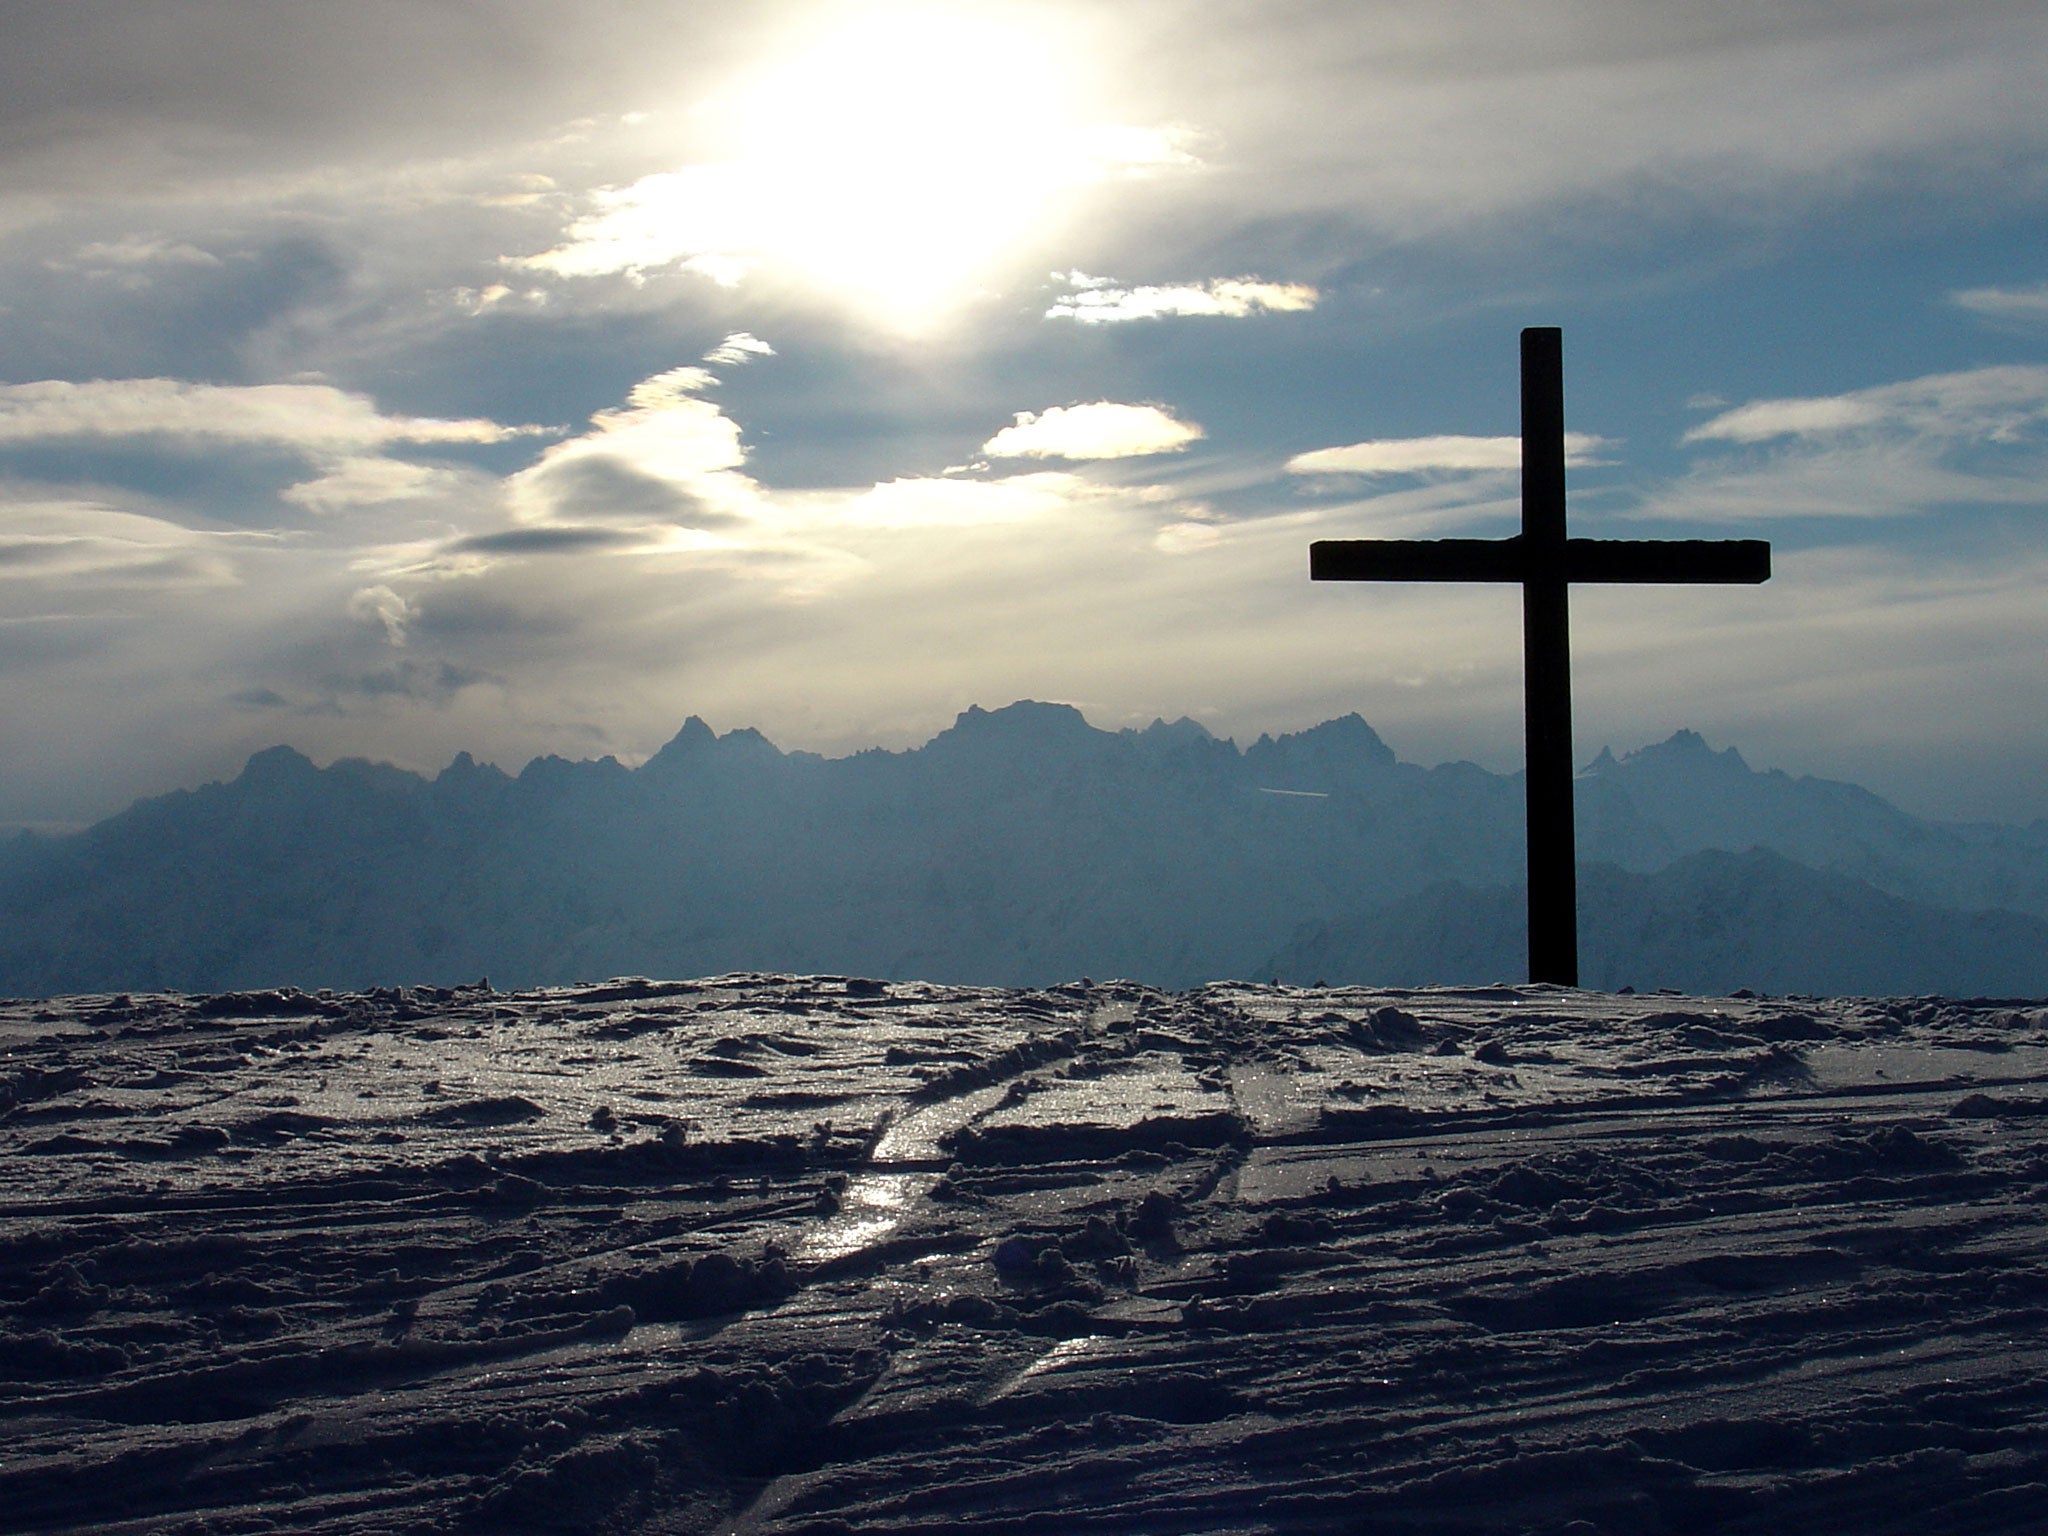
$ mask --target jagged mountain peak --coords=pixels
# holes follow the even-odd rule
[[[1350,753],[1371,761],[1387,764],[1395,762],[1394,752],[1364,718],[1354,711],[1297,732],[1285,734],[1277,739],[1279,745],[1295,744],[1320,751]]]
[[[1205,726],[1187,715],[1170,722],[1158,716],[1141,732],[1129,732],[1154,741],[1188,741],[1204,743],[1215,742],[1218,738]]]
[[[1025,734],[1069,737],[1101,734],[1090,725],[1077,707],[1067,703],[1022,699],[990,711],[974,704],[958,715],[950,731],[940,733],[998,731]]]
[[[1681,728],[1664,741],[1625,754],[1615,765],[1619,767],[1638,766],[1646,768],[1698,770],[1704,768],[1746,775],[1753,772],[1737,748],[1730,747],[1716,751],[1696,730]],[[1603,747],[1603,756],[1614,762],[1613,756]]]
[[[281,744],[254,753],[247,760],[237,781],[251,786],[303,782],[309,776],[320,772],[311,760],[295,748]]]
[[[434,783],[458,786],[483,782],[496,783],[509,782],[510,777],[494,763],[479,763],[469,751],[459,751],[447,768],[435,777]]]
[[[552,754],[531,759],[517,777],[519,783],[531,785],[565,785],[613,781],[625,778],[630,772],[613,756],[608,754],[595,760],[571,759]]]
[[[691,758],[715,747],[717,738],[710,725],[698,715],[689,715],[678,732],[642,765],[642,771],[653,771],[657,776]]]
[[[783,761],[785,756],[763,733],[752,727],[738,727],[719,736],[701,717],[692,714],[673,738],[643,764],[639,772],[657,781],[688,769],[727,772],[737,768]]]
[[[971,706],[916,753],[936,762],[961,757],[1021,762],[1048,755],[1067,757],[1089,753],[1116,739],[1113,734],[1095,729],[1074,705],[1026,699],[992,710]]]
[[[1379,772],[1395,766],[1396,754],[1361,716],[1353,712],[1299,732],[1261,736],[1245,753],[1246,764],[1259,777],[1277,787],[1321,792],[1329,790],[1335,783],[1365,772]]]

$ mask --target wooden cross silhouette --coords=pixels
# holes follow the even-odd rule
[[[1525,697],[1528,937],[1530,980],[1576,986],[1578,979],[1568,600],[1571,582],[1762,583],[1771,573],[1767,541],[1649,541],[1567,538],[1561,334],[1557,328],[1527,328],[1521,333],[1522,533],[1506,539],[1318,541],[1310,547],[1311,580],[1516,582],[1523,587]]]

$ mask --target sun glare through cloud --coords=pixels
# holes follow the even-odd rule
[[[1196,167],[1177,130],[1094,120],[1080,49],[1037,16],[1001,9],[906,6],[843,11],[821,26],[814,18],[785,48],[697,102],[689,114],[692,133],[711,155],[600,193],[561,246],[518,263],[569,277],[680,267],[731,288],[760,273],[795,277],[904,330],[927,328],[1007,272],[1029,270],[1031,247],[1060,222],[1063,199],[1112,177],[1144,176]]]
[[[761,228],[771,251],[829,286],[855,289],[897,317],[914,317],[954,297],[1041,220],[1051,195],[1087,171],[1067,73],[1047,36],[987,13],[915,8],[852,17],[804,51],[743,83],[727,106],[737,128],[741,158],[763,203]]]

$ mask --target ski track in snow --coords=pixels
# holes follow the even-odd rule
[[[2048,1498],[2048,1007],[2031,1002],[1614,996],[1538,987],[1312,990],[1230,983],[1175,995],[1121,982],[1026,991],[753,975],[498,994],[485,989],[76,998],[0,1005],[0,1527],[5,1532],[1302,1532],[2037,1532]]]

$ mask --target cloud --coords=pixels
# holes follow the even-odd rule
[[[684,365],[660,373],[638,383],[628,392],[627,403],[632,410],[653,412],[681,405],[690,397],[717,384],[717,377],[703,367]],[[592,420],[601,424],[609,418],[601,414]]]
[[[460,487],[463,477],[450,469],[377,456],[352,456],[334,459],[317,479],[290,486],[281,493],[284,500],[317,512],[330,512],[349,507],[378,505],[446,494]]]
[[[1818,0],[1803,7],[1664,6],[1608,0],[1541,8],[1451,5],[1385,11],[1322,2],[1219,17],[1192,0],[1064,8],[1092,14],[1060,44],[1072,62],[1119,86],[1129,112],[1168,126],[1084,125],[1071,135],[1070,160],[1120,194],[1125,178],[1180,166],[1189,152],[1169,127],[1191,117],[1225,149],[1205,171],[1225,206],[1256,216],[1333,210],[1380,228],[1476,219],[1614,189],[1726,211],[1760,190],[1851,183],[1865,167],[1923,179],[1977,177],[1989,188],[2037,160],[2044,129],[2034,105],[2044,46],[2034,7]],[[337,168],[476,154],[476,146],[575,141],[587,176],[631,183],[659,132],[669,166],[698,136],[704,104],[747,63],[790,56],[789,5],[718,0],[643,0],[625,26],[616,0],[477,0],[472,6],[276,7],[244,0],[195,0],[164,13],[106,6],[12,7],[10,58],[0,65],[8,190],[86,196],[140,187],[235,188],[278,171],[331,182]],[[588,114],[684,97],[697,112],[591,118]],[[851,94],[888,86],[841,55],[838,89]]]
[[[367,397],[316,383],[233,386],[199,384],[167,377],[77,382],[51,380],[0,386],[0,444],[73,439],[160,437],[204,442],[279,445],[309,453],[357,450],[397,443],[497,443],[547,430],[530,426],[505,426],[489,420],[386,416]]]
[[[2027,323],[2048,323],[2048,282],[2015,288],[1983,287],[1954,291],[1949,296],[1950,302],[1964,309],[1994,320]]]
[[[1102,123],[1087,126],[1071,135],[1073,150],[1092,177],[1121,181],[1145,180],[1169,173],[1201,170],[1206,163],[1196,151],[1197,141],[1204,137],[1184,123],[1142,125],[1127,123]]]
[[[1056,457],[1077,460],[1097,460],[1178,452],[1206,435],[1200,426],[1178,420],[1161,406],[1097,402],[1016,413],[1014,424],[999,431],[983,445],[981,451],[995,457]]]
[[[1819,517],[1865,519],[1911,516],[1938,506],[2038,505],[2048,500],[2048,485],[2037,472],[1984,473],[1944,462],[1938,444],[1923,440],[1802,444],[1776,452],[1759,463],[1710,461],[1647,495],[1629,514],[1634,517],[1686,521],[1761,521]]]
[[[378,449],[408,445],[489,445],[546,432],[542,427],[505,425],[479,418],[442,418],[386,415],[369,398],[323,384],[222,386],[159,377],[78,382],[50,380],[0,386],[0,448],[50,444],[137,442],[200,453],[232,448],[282,451],[310,463],[320,473],[279,493],[285,501],[318,512],[420,499],[454,492],[465,480],[456,470],[386,457]]]
[[[1084,324],[1115,323],[1170,316],[1241,318],[1264,312],[1301,312],[1313,309],[1320,296],[1316,287],[1300,283],[1274,283],[1248,276],[1154,286],[1125,287],[1075,270],[1064,276],[1070,290],[1057,298],[1045,312],[1046,318],[1068,318]]]
[[[704,90],[661,169],[591,191],[568,204],[569,215],[549,248],[509,259],[523,268],[570,279],[620,275],[640,283],[659,271],[693,271],[725,286],[792,284],[908,329],[921,329],[992,288],[1042,267],[1049,235],[1080,220],[1086,203],[1133,184],[1165,182],[1200,168],[1193,133],[1177,122],[1142,123],[1102,114],[1112,94],[1089,89],[1091,23],[1046,7],[882,5],[814,8],[773,47]]]
[[[654,375],[631,389],[626,407],[596,412],[586,433],[549,446],[534,464],[509,478],[506,491],[515,516],[529,524],[613,522],[705,529],[735,523],[758,505],[758,489],[748,477],[734,473],[746,461],[738,425],[716,405],[694,394],[713,380],[702,368],[682,367]]]
[[[520,475],[518,505],[530,506],[535,493],[544,503],[547,517],[557,520],[598,519],[691,528],[727,527],[742,520],[734,512],[721,510],[707,499],[704,488],[687,475],[652,473],[636,465],[630,450],[617,453],[594,449],[579,454],[563,456]]]
[[[849,525],[872,528],[918,528],[961,527],[1029,521],[1050,516],[1098,495],[1096,489],[1075,475],[1057,472],[1042,472],[987,481],[952,478],[904,478],[884,482],[845,501],[838,519]]]
[[[222,264],[219,257],[190,242],[161,236],[151,237],[127,236],[118,239],[88,242],[79,247],[71,264],[89,270],[133,270],[154,267],[217,267]]]
[[[2048,367],[2011,365],[1940,374],[1828,396],[1766,399],[1727,409],[1683,434],[1682,443],[1725,450],[1645,499],[1635,512],[1643,517],[1749,519],[1807,517],[1878,518],[1911,515],[1938,506],[2048,504],[2048,458],[2044,458],[2044,424],[2048,424]]]
[[[620,529],[582,525],[557,525],[553,526],[517,528],[459,538],[449,546],[450,552],[490,554],[572,554],[591,550],[631,546],[641,541],[634,534]]]
[[[1816,186],[1934,189],[1966,182],[1996,200],[2033,186],[2048,127],[2033,106],[2048,44],[2037,10],[2021,5],[1862,4],[1830,0],[1796,8],[1667,6],[1632,0],[1591,0],[1572,6],[1453,5],[1367,10],[1336,4],[1291,5],[1222,38],[1195,24],[1158,60],[1132,39],[1108,68],[1181,70],[1202,62],[1200,118],[1226,144],[1214,207],[1245,217],[1331,217],[1398,237],[1486,227],[1518,243],[1532,236],[1528,222],[1508,231],[1502,219],[1533,210],[1540,240],[1564,217],[1604,216],[1641,223],[1664,216],[1743,220],[1809,206]]]
[[[354,697],[373,702],[397,699],[443,705],[453,694],[490,680],[486,673],[446,662],[428,663],[406,660],[354,676],[336,675],[323,679],[322,688],[329,708],[345,707],[344,701]]]
[[[1441,435],[1418,438],[1376,440],[1300,453],[1286,461],[1286,472],[1299,475],[1399,475],[1520,470],[1522,441],[1517,435],[1492,437]],[[1584,465],[1597,462],[1590,456],[1610,446],[1609,440],[1589,434],[1567,432],[1565,438],[1567,464]]]
[[[550,296],[543,288],[533,287],[517,290],[503,283],[489,283],[480,287],[459,283],[447,291],[447,300],[467,315],[480,316],[500,308],[511,309],[523,307],[537,309],[549,304]]]
[[[712,364],[734,366],[745,363],[755,357],[775,356],[774,348],[749,332],[739,331],[730,334],[716,347],[704,354],[703,361]]]
[[[79,587],[145,589],[214,588],[235,585],[234,548],[267,542],[261,537],[196,531],[159,517],[88,500],[14,499],[0,503],[0,581],[18,577],[33,582],[44,595],[75,594]]]
[[[505,258],[507,266],[573,278],[622,274],[633,278],[672,264],[702,274],[722,286],[733,287],[759,262],[752,249],[761,243],[751,205],[758,193],[736,166],[698,165],[649,175],[623,187],[601,188],[590,194],[591,211],[570,222],[561,243],[536,255]]]
[[[2018,440],[2028,429],[2048,419],[2048,366],[2008,365],[1938,375],[1831,396],[1761,400],[1727,411],[1684,433],[1683,443],[1722,440],[1750,444],[1783,437],[1816,439],[1853,432],[1899,431],[1933,437],[2005,442]]]
[[[1206,550],[1215,547],[1223,538],[1223,532],[1213,524],[1199,521],[1183,521],[1169,524],[1159,530],[1154,539],[1155,547],[1165,554],[1184,554]]]
[[[407,642],[407,627],[415,612],[407,599],[385,584],[357,590],[348,600],[347,611],[350,617],[362,622],[381,625],[389,645],[403,648]]]
[[[335,184],[337,167],[441,163],[476,154],[478,145],[558,140],[566,123],[614,103],[655,100],[675,92],[680,71],[730,69],[735,53],[758,44],[778,5],[751,0],[636,0],[625,26],[617,0],[479,0],[457,12],[408,0],[371,7],[279,7],[264,0],[186,0],[169,12],[94,1],[57,7],[7,6],[9,48],[0,62],[0,183],[9,193],[84,198],[174,188],[179,197]]]

